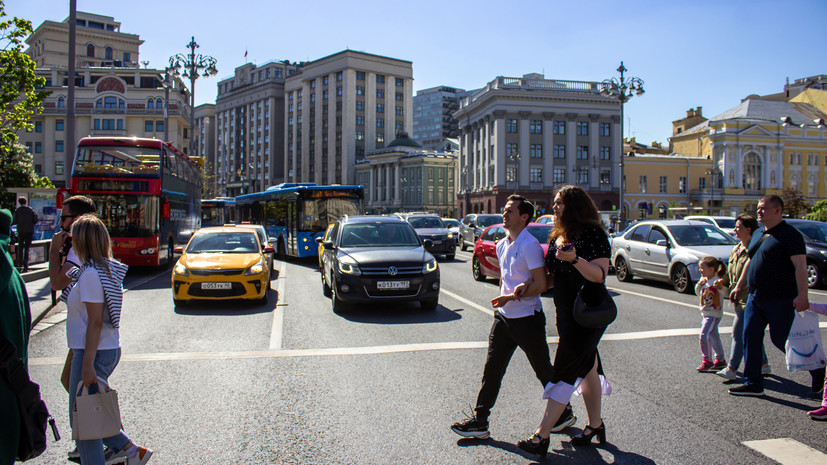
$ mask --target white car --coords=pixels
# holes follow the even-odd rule
[[[635,276],[671,283],[676,291],[686,293],[694,293],[694,284],[700,278],[699,261],[704,256],[714,256],[726,264],[733,248],[738,241],[713,224],[699,221],[679,220],[661,220],[657,221],[643,221],[633,224],[623,235],[612,238],[612,261],[618,281],[629,281]]]
[[[693,215],[684,217],[683,219],[688,220],[701,221],[715,225],[726,232],[731,236],[735,237],[734,227],[735,229],[736,218],[720,216],[713,216]]]
[[[456,219],[450,218],[441,218],[443,222],[449,231],[449,232],[453,234],[455,238],[459,238],[459,233],[460,221]]]

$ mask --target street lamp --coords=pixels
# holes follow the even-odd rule
[[[469,195],[468,188],[469,190],[468,173],[468,168],[466,165],[462,170],[464,189],[465,200],[464,207],[464,213],[466,216],[469,212],[469,204],[468,206],[469,199]]]
[[[404,213],[405,211],[404,205],[405,203],[405,196],[407,192],[408,186],[407,184],[408,180],[406,176],[402,176],[400,179],[401,187],[401,201],[400,212]]]
[[[718,169],[714,167],[705,171],[705,175],[711,176],[711,195],[709,207],[709,214],[712,215],[714,214],[712,208],[714,205],[716,200],[715,197],[715,191],[717,182]]]
[[[515,185],[514,194],[516,194],[519,184],[519,165],[521,158],[519,152],[514,152],[510,155],[508,155],[509,161],[518,163],[515,169]]]
[[[636,77],[625,77],[624,74],[627,70],[622,62],[617,70],[620,74],[620,78],[612,78],[603,80],[600,86],[601,87],[600,94],[606,97],[618,99],[621,107],[620,121],[621,119],[620,166],[620,185],[619,192],[620,218],[621,228],[625,223],[624,194],[625,184],[623,136],[624,118],[624,104],[635,95],[641,95],[645,92],[643,88],[644,81]]]
[[[201,47],[195,41],[193,36],[190,43],[185,46],[191,50],[188,55],[178,53],[169,58],[169,69],[172,69],[174,74],[178,76],[182,67],[184,70],[182,77],[190,79],[190,130],[189,155],[195,155],[194,138],[194,90],[195,80],[201,75],[208,77],[217,74],[216,63],[216,59],[207,55],[195,54],[195,49]]]

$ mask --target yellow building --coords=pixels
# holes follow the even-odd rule
[[[710,203],[713,199],[721,200],[723,194],[720,189],[713,189],[711,170],[711,161],[701,157],[652,154],[638,154],[624,157],[625,191],[624,199],[629,219],[662,218],[669,218],[691,214],[719,214],[709,209]]]

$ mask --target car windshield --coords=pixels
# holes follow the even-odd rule
[[[409,219],[409,223],[416,229],[441,229],[445,227],[441,219],[434,217],[416,217]]]
[[[341,247],[397,247],[401,246],[410,247],[418,247],[420,244],[419,239],[410,225],[403,223],[386,223],[379,222],[375,223],[357,223],[344,225],[341,234]]]
[[[458,220],[448,219],[443,219],[443,222],[447,228],[457,228],[460,226],[460,222]]]
[[[477,226],[482,227],[480,228],[485,228],[489,226],[503,222],[502,216],[498,215],[491,215],[489,216],[479,216],[477,220]]]
[[[252,253],[259,252],[259,247],[255,236],[253,232],[240,232],[199,232],[194,235],[185,251],[187,253]]]
[[[549,226],[534,226],[528,227],[528,231],[542,244],[547,243],[553,226],[547,225]]]
[[[733,238],[724,232],[712,225],[677,225],[668,227],[670,232],[680,246],[703,246],[726,245],[733,245],[738,242]]]
[[[716,218],[715,220],[720,228],[734,229],[735,227],[736,220],[735,219],[725,218]]]
[[[254,231],[257,235],[259,239],[259,241],[263,243],[263,244],[267,244],[266,236],[266,232],[263,227],[252,227],[248,225],[246,225],[241,227]]]
[[[827,242],[827,224],[823,223],[796,223],[792,225],[805,236],[811,240],[824,243]]]

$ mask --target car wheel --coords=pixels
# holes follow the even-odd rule
[[[632,275],[629,270],[626,262],[624,258],[618,257],[615,263],[615,273],[618,280],[624,282],[628,282],[632,280]]]
[[[438,298],[428,300],[424,300],[420,302],[422,309],[426,311],[435,311],[438,306]]]
[[[187,305],[189,301],[178,299],[173,298],[173,303],[175,307],[183,307]]]
[[[817,264],[812,261],[807,261],[808,283],[808,288],[814,288],[818,287],[821,282],[821,273],[819,268]]]
[[[335,281],[331,284],[332,296],[331,294],[332,305],[332,309],[335,314],[340,314],[344,313],[347,309],[347,305],[344,301],[340,300],[338,296],[338,292],[336,292],[336,286]]]
[[[332,294],[332,290],[330,286],[327,283],[324,275],[324,271],[322,270],[321,276],[321,280],[323,285],[323,294],[324,296],[329,298]]]
[[[450,261],[454,260],[455,256],[455,254],[447,254],[446,257],[447,260]]]
[[[263,305],[267,304],[268,302],[268,293],[266,289],[262,297],[258,300],[258,304]]]
[[[483,273],[481,269],[481,265],[477,256],[475,255],[472,260],[472,272],[473,278],[477,281],[485,281],[486,277]]]
[[[273,276],[268,274],[266,286],[266,288],[268,291],[272,289],[271,281],[272,277]]]
[[[672,283],[675,290],[680,293],[693,293],[692,282],[688,269],[685,265],[679,263],[674,265],[671,275]]]
[[[461,235],[460,237],[460,249],[461,251],[465,251],[467,250],[467,246],[463,237]]]

